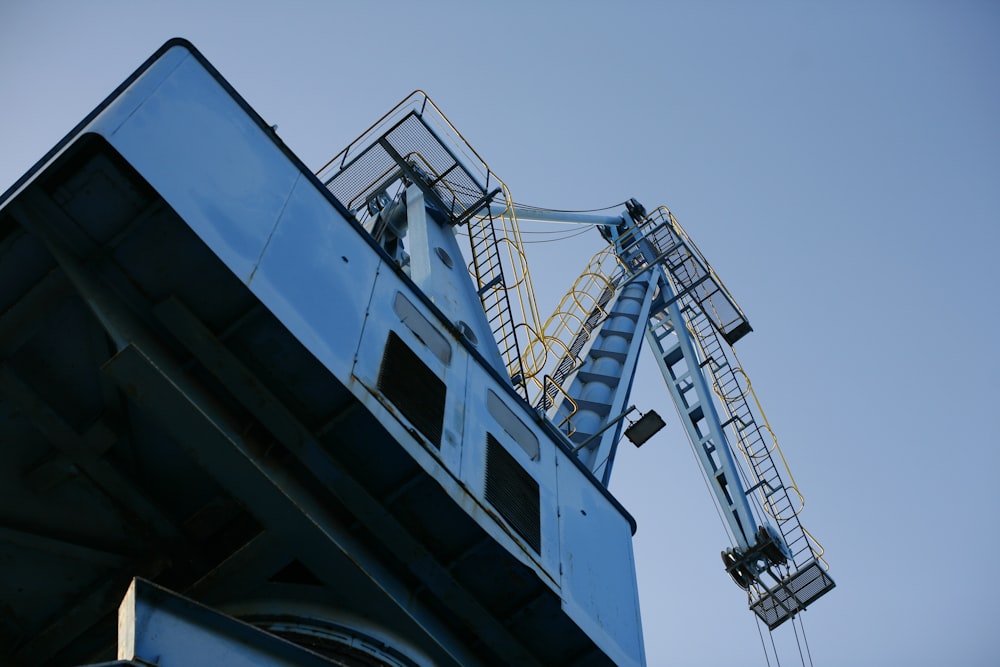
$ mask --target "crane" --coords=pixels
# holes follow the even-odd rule
[[[451,226],[468,228],[471,273],[502,357],[497,363],[532,403],[568,437],[574,453],[601,483],[608,486],[643,340],[652,353],[678,415],[724,517],[734,545],[720,553],[725,570],[748,595],[751,610],[773,630],[834,587],[820,544],[803,528],[799,516],[804,501],[733,345],[753,330],[742,309],[667,206],[648,211],[633,197],[618,216],[601,216],[550,211],[515,205],[507,188],[425,93],[416,90],[318,172],[326,185],[352,209],[388,250],[401,253],[400,195],[389,197],[390,188],[413,184],[449,215]],[[580,279],[548,320],[540,321],[521,244],[518,219],[597,225],[607,246],[585,269]],[[379,173],[379,178],[358,188],[358,173]],[[405,127],[420,128],[403,141]],[[510,302],[522,304],[519,318]],[[430,150],[436,142],[449,148]]]
[[[170,39],[0,198],[0,487],[5,499],[0,531],[0,661],[12,664],[214,664],[219,656],[254,665],[607,665],[641,667],[646,664],[632,541],[637,523],[608,488],[643,342],[647,342],[733,536],[722,565],[747,594],[754,613],[773,629],[834,587],[818,544],[800,523],[801,498],[732,344],[751,330],[743,312],[669,210],[629,201],[620,215],[594,219],[605,243],[547,320],[540,317],[516,220],[554,214],[515,205],[507,187],[422,91],[409,96],[317,172],[307,168],[189,41]],[[662,421],[652,410],[623,433],[639,445]]]

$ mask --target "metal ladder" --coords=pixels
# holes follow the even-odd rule
[[[822,557],[823,549],[802,526],[798,516],[803,501],[747,377],[731,345],[753,329],[728,291],[668,209],[662,206],[649,215],[634,216],[636,225],[615,235],[624,262],[635,273],[653,265],[667,284],[660,303],[648,321],[646,340],[657,354],[657,361],[702,467],[713,480],[711,485],[739,543],[735,551],[722,552],[726,567],[736,582],[748,591],[750,607],[772,630],[835,586]]]
[[[545,412],[553,406],[560,389],[573,372],[580,368],[584,362],[581,354],[592,336],[593,331],[610,315],[605,308],[615,295],[615,289],[606,286],[601,292],[593,308],[582,323],[565,352],[561,357],[547,380],[542,394],[535,407]]]
[[[728,418],[724,424],[734,436],[733,440],[753,473],[746,493],[756,493],[765,514],[774,522],[791,554],[793,563],[800,565],[817,556],[811,546],[798,518],[804,500],[792,480],[784,481],[774,454],[780,455],[774,435],[767,425],[759,422],[747,399],[751,392],[749,379],[730,353],[724,349],[717,334],[701,311],[686,306],[684,312],[705,359],[703,363],[712,378],[713,388]]]
[[[760,577],[747,587],[751,608],[772,630],[835,586],[828,574],[822,547],[802,526],[798,516],[804,503],[746,373],[740,365],[734,349],[719,330],[719,312],[710,317],[705,308],[719,302],[714,294],[689,288],[679,298],[680,313],[692,338],[697,345],[700,358],[699,366],[711,379],[712,387],[726,419],[719,425],[732,435],[728,440],[742,455],[741,475],[745,493],[778,531],[786,549],[787,563],[766,572],[775,584],[768,587]],[[664,265],[676,285],[695,285],[699,270],[696,263],[665,260]],[[750,330],[747,326],[734,326],[730,331]]]
[[[470,269],[486,316],[512,384],[527,398],[524,370],[513,312],[511,306],[493,216],[490,212],[480,216],[473,216],[468,224],[472,260]]]
[[[582,414],[576,416],[567,414],[567,401],[563,402],[557,414],[570,420],[565,430],[572,441],[578,445],[586,441],[599,430],[612,415],[615,400],[622,398],[618,389],[621,382],[630,383],[632,374],[628,372],[627,361],[628,352],[634,345],[633,341],[640,337],[643,324],[639,319],[651,276],[645,274],[642,279],[636,280],[620,288],[608,311],[596,308],[582,327],[571,348],[578,347],[584,356],[567,388],[567,393]],[[614,295],[606,292],[601,296],[605,304],[610,303]],[[583,418],[586,413],[598,416],[598,420]]]
[[[470,271],[505,368],[514,386],[527,398],[526,380],[519,336],[530,343],[538,320],[527,264],[522,257],[520,237],[507,188],[432,101],[421,91],[414,91],[317,172],[324,185],[353,213],[357,221],[372,232],[375,216],[392,197],[390,193],[409,183],[417,184],[433,207],[443,213],[454,228],[468,224],[472,259]],[[508,293],[516,291],[524,315],[516,321]],[[490,206],[496,196],[502,194],[507,210],[494,216]],[[501,244],[510,252],[506,275],[513,277],[512,283],[506,279]]]

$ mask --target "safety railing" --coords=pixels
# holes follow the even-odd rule
[[[439,208],[451,217],[454,224],[464,223],[490,201],[492,195],[499,191],[499,180],[426,95],[418,90],[406,98],[322,167],[317,175],[330,191],[362,222],[376,214],[392,189],[408,182],[417,183]]]
[[[696,345],[701,369],[706,373],[716,396],[723,427],[730,435],[726,438],[742,456],[737,472],[748,499],[761,519],[767,519],[781,536],[780,552],[768,557],[768,566],[751,576],[741,573],[739,580],[750,596],[751,607],[772,629],[835,586],[828,574],[822,546],[802,527],[799,517],[804,501],[749,379],[731,345],[751,330],[745,316],[725,286],[669,210],[660,206],[617,240],[632,273],[637,273],[652,265],[659,265],[670,282],[688,331]],[[754,549],[767,549],[767,542],[763,536]]]
[[[642,266],[661,264],[676,283],[678,294],[683,293],[701,309],[713,326],[730,345],[752,330],[746,317],[729,291],[693,242],[667,207],[660,206],[649,214],[638,224],[617,240],[620,248],[627,248],[641,239],[651,247],[654,256],[650,257],[640,254],[633,258],[632,262],[641,262]],[[637,272],[638,267],[632,266],[632,271]]]
[[[594,255],[546,321],[540,333],[526,353],[526,365],[529,369],[528,376],[532,383],[529,399],[541,412],[548,412],[564,400],[565,387],[573,374],[582,364],[593,333],[607,317],[611,304],[625,275],[612,247],[607,247]]]
[[[450,217],[453,225],[468,224],[472,258],[469,268],[511,381],[527,396],[528,375],[521,358],[521,350],[533,347],[541,329],[531,278],[509,190],[423,90],[410,94],[319,170],[318,177],[370,233],[380,211],[410,182],[419,185],[426,196]],[[504,210],[499,214],[492,213],[490,205],[494,198],[502,198]]]
[[[743,457],[740,472],[746,492],[762,514],[770,518],[784,542],[785,563],[768,569],[746,583],[751,609],[773,629],[834,587],[820,543],[802,526],[799,515],[804,506],[804,500],[751,383],[732,346],[724,344],[722,334],[697,302],[685,295],[680,301],[688,329],[698,346],[703,367],[708,373],[726,419],[723,425],[731,434],[730,440]],[[691,282],[680,269],[677,283]]]

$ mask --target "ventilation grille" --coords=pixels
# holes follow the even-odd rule
[[[442,435],[446,394],[446,384],[391,330],[386,345],[377,383],[377,388],[421,434],[439,449]]]
[[[487,433],[486,474],[485,498],[500,514],[521,538],[525,540],[536,553],[540,553],[540,514],[539,485],[495,438],[492,434]]]

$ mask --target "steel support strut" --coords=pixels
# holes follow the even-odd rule
[[[741,550],[745,551],[753,544],[757,525],[746,497],[732,453],[715,406],[712,390],[702,369],[702,363],[711,363],[711,360],[699,360],[695,346],[668,280],[660,271],[659,283],[661,308],[647,321],[646,340],[655,353],[656,359],[676,408],[697,456],[708,478],[713,492],[723,511],[733,536]]]

